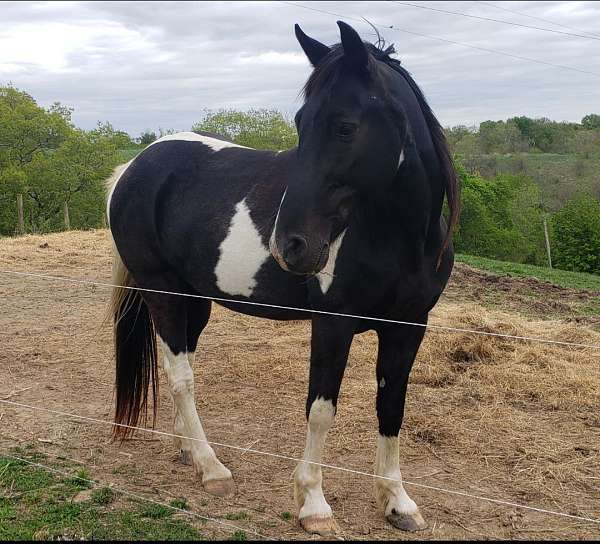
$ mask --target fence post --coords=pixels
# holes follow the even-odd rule
[[[18,234],[24,234],[25,232],[24,218],[23,199],[23,194],[17,194],[18,221]]]
[[[69,211],[68,204],[65,200],[63,208],[64,214],[64,222],[66,230],[70,230],[70,224]]]
[[[544,231],[546,247],[549,266],[552,269],[551,251],[549,238],[547,226],[547,220],[544,216],[543,221]]]

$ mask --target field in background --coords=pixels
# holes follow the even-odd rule
[[[429,330],[412,372],[401,442],[401,464],[405,480],[596,518],[600,511],[600,492],[597,477],[600,472],[600,369],[598,351]],[[16,446],[32,445],[35,454],[71,460],[64,466],[75,475],[83,467],[94,480],[168,503],[177,499],[196,512],[240,525],[249,539],[251,529],[275,538],[304,539],[293,518],[292,462],[216,447],[217,453],[234,474],[239,493],[231,500],[207,496],[190,467],[179,464],[170,438],[141,433],[120,445],[109,442],[109,428],[1,405],[0,456]],[[274,322],[242,316],[215,306],[212,319],[201,339],[195,366],[196,398],[209,440],[297,457],[303,453],[305,432],[304,411],[310,339],[308,322]],[[109,292],[104,288],[2,276],[0,327],[3,333],[1,398],[111,420],[114,371],[110,330],[102,321]],[[594,277],[561,286],[521,276],[503,276],[458,262],[447,290],[431,315],[430,323],[600,345],[600,312],[594,311],[600,292],[580,288]],[[430,528],[419,535],[400,533],[390,528],[375,507],[371,479],[324,469],[324,489],[345,538],[392,539],[593,539],[598,526],[406,485],[407,490],[420,506]],[[377,426],[374,412],[376,336],[370,332],[355,338],[342,390],[337,418],[328,440],[324,462],[372,472]],[[0,264],[2,268],[110,281],[110,245],[107,232],[101,230],[0,239]],[[72,523],[68,528],[46,521],[35,529],[53,537],[88,538],[95,533],[85,517],[96,509],[100,525],[106,515],[144,521],[142,506],[121,498],[110,505],[96,505],[91,497],[80,509],[69,507]],[[0,527],[39,506],[23,504],[23,497],[7,496],[0,505]],[[171,402],[163,380],[157,429],[171,431]],[[211,524],[189,524],[206,538],[235,538],[235,531]],[[59,485],[55,507],[72,504],[73,491]],[[498,262],[485,262],[482,266],[499,267]]]
[[[461,254],[456,254],[456,262],[464,263],[478,269],[486,270],[502,276],[532,278],[566,288],[591,290],[600,292],[600,275],[567,271],[545,267],[496,260],[483,257]],[[598,312],[600,315],[600,308]]]

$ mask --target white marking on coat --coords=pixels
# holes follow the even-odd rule
[[[347,229],[345,229],[332,243],[329,252],[328,260],[324,268],[316,275],[319,282],[320,287],[323,294],[326,294],[330,287],[334,279],[335,275],[334,273],[339,251]]]
[[[252,149],[247,147],[230,142],[192,132],[178,132],[178,133],[166,135],[149,144],[145,149],[167,141],[195,141],[203,144],[207,146],[213,151],[219,151],[226,148],[237,148]],[[110,204],[116,185],[126,170],[137,158],[137,156],[127,163],[116,167],[106,183],[109,188],[109,193],[106,206],[107,214],[107,220],[110,226]]]
[[[250,215],[245,199],[236,205],[234,215],[231,221],[227,235],[220,245],[220,256],[215,269],[215,274],[217,278],[217,286],[223,292],[232,295],[242,295],[247,297],[251,296],[256,285],[255,277],[261,266],[271,256],[268,250],[263,244],[260,235]]]
[[[399,168],[404,161],[405,160],[404,149],[402,149],[400,153],[399,158],[397,169],[399,169]]]
[[[107,198],[106,209],[106,216],[108,225],[110,225],[110,205],[113,194],[116,186],[121,177],[134,160],[133,158],[132,160],[124,164],[117,166],[113,171],[111,175],[106,182],[106,186],[109,188],[109,193]]]
[[[402,477],[399,462],[399,449],[398,436],[384,436],[380,434],[378,437],[376,458],[375,465],[375,475],[384,476],[391,479],[387,479],[375,478],[375,494],[377,502],[383,509],[386,516],[392,514],[413,514],[419,511],[416,504],[407,494],[402,484]]]
[[[327,434],[333,422],[335,414],[335,409],[331,400],[324,400],[321,396],[313,401],[309,414],[306,444],[303,459],[296,468],[294,481],[296,503],[299,509],[298,519],[310,516],[325,517],[332,517],[332,511],[323,494],[322,485],[322,475],[321,466],[305,462],[309,461],[320,463]]]
[[[171,395],[183,424],[183,435],[193,439],[184,442],[184,448],[189,447],[196,472],[202,473],[202,482],[231,479],[231,473],[218,459],[214,451],[208,443],[197,410],[194,399],[194,375],[188,359],[188,353],[184,352],[174,354],[165,342],[159,337],[165,359],[164,366],[168,379]]]
[[[385,378],[383,377],[382,377],[379,383],[379,387],[382,388],[384,388],[386,384]]]
[[[196,141],[204,144],[211,148],[214,151],[218,151],[222,149],[234,147],[239,148],[251,149],[251,148],[216,138],[211,137],[193,132],[179,132],[174,134],[166,135],[152,142],[148,147],[150,147],[163,142],[170,141]]]

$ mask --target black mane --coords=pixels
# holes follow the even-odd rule
[[[440,251],[439,255],[440,259],[451,240],[453,230],[458,222],[459,214],[459,185],[446,137],[443,129],[430,107],[422,91],[409,73],[401,64],[400,60],[390,57],[396,52],[393,44],[386,47],[385,40],[378,34],[377,46],[368,42],[364,42],[371,58],[377,61],[385,63],[404,78],[413,92],[418,102],[430,133],[435,151],[439,161],[449,211],[447,233]],[[344,51],[341,44],[331,46],[331,50],[314,69],[303,88],[303,95],[306,101],[313,93],[323,90],[330,90],[333,86],[344,66]],[[374,62],[370,58],[370,63]]]

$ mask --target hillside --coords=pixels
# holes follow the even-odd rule
[[[484,178],[491,178],[499,174],[524,174],[532,178],[540,188],[542,200],[545,207],[551,211],[557,211],[570,199],[578,193],[585,192],[600,199],[600,154],[591,155],[587,157],[573,153],[505,153],[494,153],[490,154],[472,155],[463,158],[463,162],[466,168],[471,171],[479,171]]]

